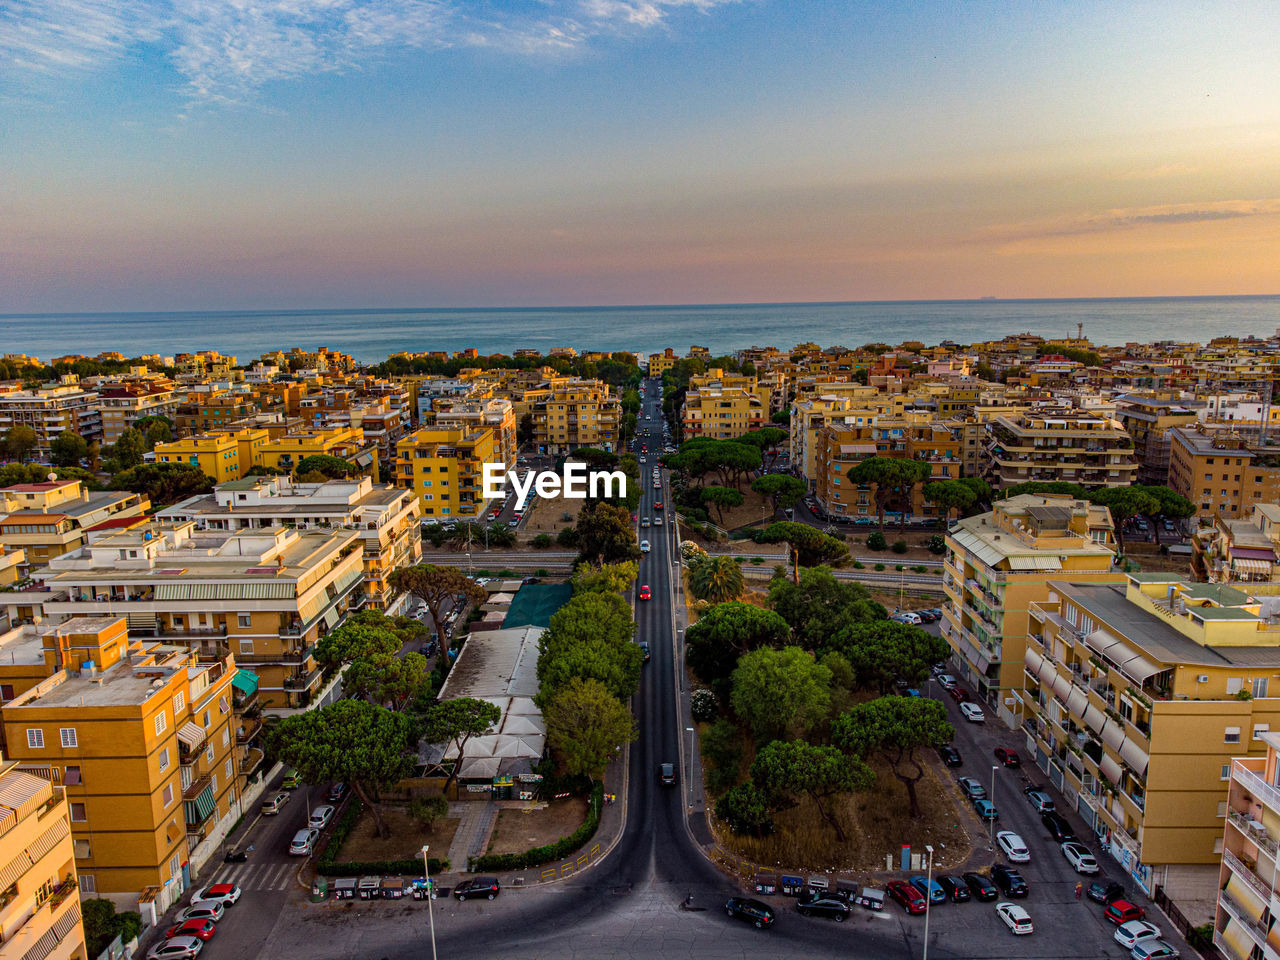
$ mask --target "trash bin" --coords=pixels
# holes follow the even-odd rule
[[[381,881],[381,877],[366,876],[361,878],[358,883],[358,895],[360,899],[373,899],[378,897]]]
[[[311,902],[320,902],[326,900],[328,889],[328,882],[326,877],[318,877],[313,882],[311,888]]]
[[[357,878],[352,877],[336,878],[333,887],[334,898],[339,900],[355,899],[357,891]]]
[[[836,884],[835,896],[843,901],[851,903],[855,901],[859,894],[859,886],[855,881],[843,879],[837,879]]]
[[[776,875],[765,873],[756,874],[755,881],[755,892],[764,895],[772,895],[776,894],[778,881]]]
[[[780,879],[781,887],[781,893],[786,896],[798,897],[803,892],[805,885],[805,881],[802,877],[790,875],[782,875]]]
[[[816,896],[825,896],[829,890],[829,880],[824,876],[813,875],[807,878],[807,884],[808,890]]]

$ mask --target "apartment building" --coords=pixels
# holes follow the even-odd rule
[[[1131,485],[1136,482],[1138,467],[1133,451],[1133,441],[1117,421],[1106,417],[1080,416],[1070,411],[1050,414],[1033,412],[1019,415],[994,417],[987,424],[988,479],[998,488],[1030,481],[1066,481],[1090,487],[1114,487]]]
[[[1262,615],[1263,605],[1233,587],[1185,582],[1169,574],[1128,574],[1125,584],[1086,584],[1052,580],[1048,599],[1031,603],[1022,698],[1028,750],[1100,839],[1131,880],[1150,895],[1159,887],[1198,922],[1195,903],[1212,903],[1217,893],[1227,789],[1234,757],[1265,752],[1263,736],[1280,722],[1280,700],[1270,686],[1280,668],[1280,625]]]
[[[257,395],[240,392],[233,393],[226,389],[200,390],[188,389],[173,416],[178,436],[206,433],[236,421],[258,414],[261,410]]]
[[[617,444],[621,413],[619,400],[610,386],[600,381],[566,377],[557,377],[524,392],[523,400],[533,418],[534,436],[533,441],[539,453],[557,455],[582,447],[593,447],[612,452]]]
[[[1253,503],[1272,503],[1280,501],[1280,447],[1248,445],[1241,437],[1228,434],[1212,434],[1201,429],[1175,428],[1172,432],[1168,487],[1196,504],[1198,517],[1238,518],[1248,515]]]
[[[993,511],[953,522],[947,534],[944,573],[945,606],[942,633],[954,651],[959,673],[1004,722],[1014,726],[1021,721],[1020,692],[1030,604],[1047,598],[1049,580],[1067,577],[1083,582],[1123,582],[1123,574],[1113,569],[1115,543],[1112,519],[1107,508],[1063,496],[1020,495],[996,502]]]
[[[188,464],[197,467],[218,484],[241,478],[254,466],[261,462],[263,448],[269,443],[269,433],[263,429],[243,429],[197,434],[171,442],[157,444],[153,451],[157,464]]]
[[[0,955],[17,960],[87,960],[73,841],[69,820],[69,807],[63,790],[7,761],[0,761],[0,864],[4,864],[4,892],[0,899]]]
[[[174,365],[180,375],[220,378],[225,378],[231,375],[237,364],[237,358],[233,356],[225,356],[214,350],[206,350],[193,353],[181,353],[176,355]]]
[[[396,482],[398,487],[413,491],[421,505],[421,515],[425,521],[481,518],[490,503],[483,497],[483,464],[507,462],[509,468],[515,462],[501,460],[499,436],[493,428],[430,427],[418,430],[400,441],[396,463]]]
[[[434,415],[436,428],[460,428],[469,433],[484,429],[493,430],[495,447],[495,462],[501,462],[509,469],[514,467],[517,455],[517,425],[513,404],[507,398],[491,398],[482,400],[456,402],[441,404]]]
[[[1265,731],[1254,735],[1265,747],[1265,755],[1241,756],[1232,761],[1225,806],[1224,836],[1220,839],[1222,860],[1218,876],[1218,893],[1214,920],[1213,943],[1227,960],[1275,960],[1280,954],[1280,871],[1280,732]]]
[[[712,368],[704,375],[690,378],[681,413],[684,439],[703,436],[719,439],[732,439],[771,423],[769,390],[753,376],[728,375],[721,368]]]
[[[673,348],[667,346],[661,354],[650,354],[647,359],[647,373],[649,377],[660,377],[667,371],[671,369],[679,358]]]
[[[1260,584],[1280,583],[1280,504],[1253,503],[1249,517],[1234,519],[1214,516],[1211,526],[1198,528],[1192,539],[1192,574],[1198,579],[1216,583],[1248,583],[1256,590]]]
[[[287,527],[303,530],[348,529],[360,532],[364,567],[364,597],[366,606],[389,613],[398,613],[404,599],[393,593],[387,578],[395,568],[416,564],[421,557],[420,500],[412,491],[375,483],[368,477],[321,483],[300,483],[284,476],[250,477],[218,485],[211,494],[195,496],[156,513],[157,520],[173,522],[194,521],[197,530],[243,531]]]
[[[1134,441],[1134,456],[1138,463],[1138,482],[1147,485],[1167,485],[1171,454],[1171,430],[1180,427],[1193,427],[1197,419],[1196,411],[1180,402],[1170,399],[1134,394],[1127,394],[1117,398],[1115,404],[1115,418]]]
[[[16,425],[28,427],[35,433],[36,443],[33,453],[36,459],[47,460],[51,452],[51,442],[63,432],[72,432],[91,442],[102,440],[102,420],[97,392],[83,389],[73,375],[67,375],[58,384],[30,390],[19,390],[0,394],[0,436]]]
[[[52,480],[36,483],[20,484],[0,489],[0,549],[21,550],[25,555],[18,568],[19,575],[24,576],[32,569],[85,544],[92,532],[126,527],[143,520],[151,504],[147,498],[127,491],[88,491],[80,480]]]
[[[150,522],[134,529],[99,539],[35,572],[36,592],[0,594],[0,601],[11,609],[24,603],[33,604],[32,620],[51,625],[71,616],[125,615],[131,633],[187,645],[207,657],[233,653],[239,665],[257,675],[263,706],[305,707],[322,688],[323,674],[314,657],[316,641],[364,603],[362,531],[347,529],[299,529],[276,527],[236,531],[197,529],[195,522]]]
[[[118,441],[122,433],[142,417],[161,416],[174,419],[180,402],[175,383],[164,375],[143,373],[139,368],[129,376],[104,382],[98,388],[98,406],[101,418],[101,444],[108,445]]]
[[[230,657],[203,660],[184,647],[131,640],[123,616],[74,617],[44,632],[48,678],[0,707],[8,755],[24,769],[62,787],[68,801],[76,869],[84,890],[115,900],[118,906],[134,906],[142,892],[157,888],[162,911],[191,883],[241,812],[237,783],[239,769],[232,704],[234,663]]]
[[[842,424],[850,426],[870,426],[878,416],[901,411],[901,406],[894,410],[894,398],[879,394],[874,388],[854,383],[842,384],[822,384],[822,393],[799,393],[791,408],[789,427],[789,452],[791,465],[800,470],[801,476],[811,481],[816,480],[817,468],[818,433],[826,424]]]
[[[346,461],[358,470],[371,476],[376,483],[380,477],[380,460],[377,446],[367,441],[361,428],[334,428],[302,431],[269,440],[260,447],[258,464],[287,472],[293,471],[306,457],[318,455],[332,456]]]

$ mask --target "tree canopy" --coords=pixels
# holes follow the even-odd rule
[[[782,647],[790,637],[790,628],[777,613],[743,602],[725,602],[712,607],[685,631],[685,658],[690,668],[699,679],[709,684],[727,677],[732,673],[740,655],[762,647]]]
[[[904,500],[903,524],[912,487],[930,478],[931,466],[926,462],[900,458],[872,456],[851,467],[846,476],[855,484],[873,486],[879,526],[883,532],[885,510],[890,498],[896,494]]]
[[[215,481],[203,473],[197,466],[179,463],[141,464],[116,474],[112,480],[112,488],[123,489],[144,495],[156,506],[168,505],[189,497],[212,492]]]
[[[733,672],[731,701],[734,709],[760,739],[780,736],[789,729],[804,732],[823,718],[830,702],[831,670],[816,661],[811,652],[792,646],[778,650],[763,648],[744,654]]]
[[[883,694],[892,688],[896,678],[918,683],[928,677],[932,664],[945,660],[950,651],[946,640],[911,624],[904,624],[888,619],[850,623],[828,640],[823,649],[840,653],[852,665],[859,686],[874,688]]]
[[[771,524],[758,533],[756,538],[758,542],[771,543],[786,542],[796,551],[799,566],[814,566],[822,563],[838,565],[848,560],[848,548],[843,542],[806,524],[789,521],[779,521]]]
[[[468,697],[459,697],[432,704],[422,715],[422,738],[429,744],[443,744],[453,748],[456,758],[445,785],[445,793],[456,778],[464,760],[467,743],[474,737],[489,734],[501,718],[501,711],[498,706],[485,700]]]
[[[618,748],[636,739],[637,733],[633,715],[600,681],[575,677],[559,690],[544,711],[548,743],[560,769],[567,774],[600,778],[610,760],[618,754]]]
[[[751,778],[774,803],[807,795],[813,802],[819,814],[834,830],[837,842],[844,843],[846,838],[843,828],[829,806],[830,799],[839,794],[868,789],[874,781],[874,773],[859,758],[847,756],[834,747],[813,745],[802,740],[788,742],[776,740],[769,743],[758,752],[751,768]]]
[[[607,563],[628,562],[638,562],[641,556],[629,510],[622,506],[606,502],[597,502],[583,507],[579,512],[575,528],[578,535],[579,554],[578,562],[600,566]]]
[[[702,488],[700,495],[701,502],[716,507],[718,517],[723,524],[723,514],[725,506],[730,508],[740,506],[744,503],[744,497],[741,492],[733,488],[715,485]]]
[[[638,564],[632,561],[624,561],[616,563],[607,563],[597,568],[586,565],[579,566],[573,573],[571,580],[574,593],[623,593],[634,583],[638,576]]]
[[[922,493],[925,500],[939,509],[942,519],[949,519],[953,511],[963,515],[975,506],[977,499],[975,492],[967,485],[958,480],[930,481],[923,486]]]
[[[815,650],[850,623],[886,618],[885,608],[871,598],[865,586],[851,581],[836,581],[829,568],[820,566],[801,570],[798,584],[783,577],[774,577],[769,586],[769,606],[787,622],[800,646]]]
[[[836,719],[832,729],[832,740],[839,748],[856,757],[864,757],[874,752],[880,754],[906,789],[911,817],[918,818],[921,813],[915,788],[924,775],[924,768],[916,755],[918,747],[939,747],[951,741],[956,731],[947,719],[945,706],[939,701],[922,697],[884,696],[855,706]]]
[[[741,596],[745,588],[745,579],[740,565],[732,557],[727,556],[709,557],[690,569],[690,592],[699,599],[714,603],[723,603],[734,600]]]
[[[343,690],[346,695],[361,697],[395,710],[400,710],[423,694],[431,686],[430,669],[426,657],[416,652],[408,652],[401,657],[385,654],[377,654],[361,657],[352,661],[343,676]]]
[[[389,630],[348,620],[318,640],[314,659],[326,665],[348,664],[356,660],[373,657],[392,656],[401,649],[402,641],[397,635]]]
[[[326,454],[314,454],[302,458],[298,463],[295,469],[296,474],[300,476],[309,473],[319,473],[330,479],[344,479],[360,472],[360,468],[342,458]]]
[[[802,499],[807,491],[807,484],[799,478],[786,474],[774,473],[764,475],[754,480],[751,485],[753,491],[770,499],[776,511],[777,507],[791,508]]]
[[[56,436],[50,443],[51,461],[58,466],[79,466],[89,453],[89,444],[82,436],[71,431],[64,431]]]
[[[420,564],[394,570],[388,579],[393,589],[398,592],[411,594],[421,600],[427,607],[436,629],[440,630],[444,601],[482,603],[487,597],[487,592],[457,568],[430,564]]]
[[[3,449],[5,456],[22,463],[26,461],[35,449],[38,443],[37,435],[31,427],[21,424],[16,424],[6,430],[3,441]]]

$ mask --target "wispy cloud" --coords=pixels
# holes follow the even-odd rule
[[[987,240],[1010,241],[1114,232],[1133,229],[1144,226],[1178,225],[1245,218],[1280,214],[1280,198],[1265,198],[1248,201],[1226,201],[1207,203],[1172,204],[1137,208],[1122,208],[1092,213],[998,225],[982,230],[980,237]]]
[[[358,68],[381,54],[406,49],[483,47],[525,55],[576,49],[601,36],[643,32],[668,23],[672,12],[681,8],[703,12],[736,0],[528,0],[501,4],[487,0],[89,0],[8,0],[0,4],[0,72],[11,75],[87,72],[108,63],[159,50],[173,64],[197,100],[242,100],[267,82]]]

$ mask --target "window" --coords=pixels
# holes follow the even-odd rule
[[[1243,682],[1242,678],[1235,677],[1227,679],[1226,692],[1227,696],[1232,696],[1240,692],[1242,688]]]
[[[1264,677],[1252,679],[1251,690],[1254,699],[1262,699],[1267,698],[1268,678]]]
[[[13,686],[10,684],[0,684],[0,701],[6,702],[13,699],[14,695]]]
[[[166,809],[173,801],[174,792],[171,784],[167,784],[162,791],[162,804]]]
[[[77,733],[75,728],[60,728],[60,739],[62,748],[73,748],[77,747]]]
[[[251,625],[251,615],[245,614],[239,614],[237,617],[237,623],[240,628],[249,628]]]
[[[77,765],[70,765],[65,768],[63,779],[64,786],[79,785],[82,783],[81,774],[81,767]]]
[[[224,774],[228,781],[230,781],[232,774],[232,761],[229,757],[224,764]]]
[[[162,734],[165,730],[167,726],[167,720],[166,715],[163,710],[157,714],[154,720],[154,727],[156,735]]]
[[[218,779],[216,773],[212,773],[211,776],[211,789],[216,796],[218,784]]]
[[[1225,743],[1240,743],[1240,727],[1228,727],[1225,729],[1224,740]]]
[[[215,758],[215,751],[213,745],[211,744],[206,748],[205,755],[206,762],[213,762]]]
[[[239,643],[240,653],[246,655],[252,655],[254,652],[254,641],[251,639],[241,639]]]
[[[174,712],[176,717],[181,713],[185,705],[185,694],[180,692],[174,696],[172,701]]]
[[[87,820],[86,811],[86,805],[83,803],[74,803],[70,803],[71,819],[74,822],[84,822]]]
[[[1231,765],[1229,764],[1222,764],[1220,768],[1220,780],[1224,781],[1230,779]]]
[[[89,874],[79,873],[78,877],[81,887],[83,893],[96,893],[96,876]]]
[[[222,739],[222,744],[224,747],[229,746],[230,738],[229,727],[224,728]]]
[[[172,858],[169,865],[171,878],[179,876],[181,871],[181,854],[175,854]]]
[[[1269,732],[1269,724],[1253,724],[1252,739],[1257,740],[1262,740],[1262,735]]]
[[[210,715],[209,711],[204,711],[202,721],[202,726],[207,729],[210,725]]]
[[[35,728],[27,729],[27,740],[29,749],[44,749],[44,738],[42,729]]]
[[[1225,818],[1227,814],[1227,809],[1228,805],[1227,801],[1222,801],[1218,803],[1216,816],[1219,818]]]
[[[161,752],[159,756],[159,769],[161,773],[167,770],[170,765],[170,749],[166,746]]]
[[[1213,853],[1217,855],[1221,854],[1223,850],[1223,837],[1219,837],[1214,840]]]

